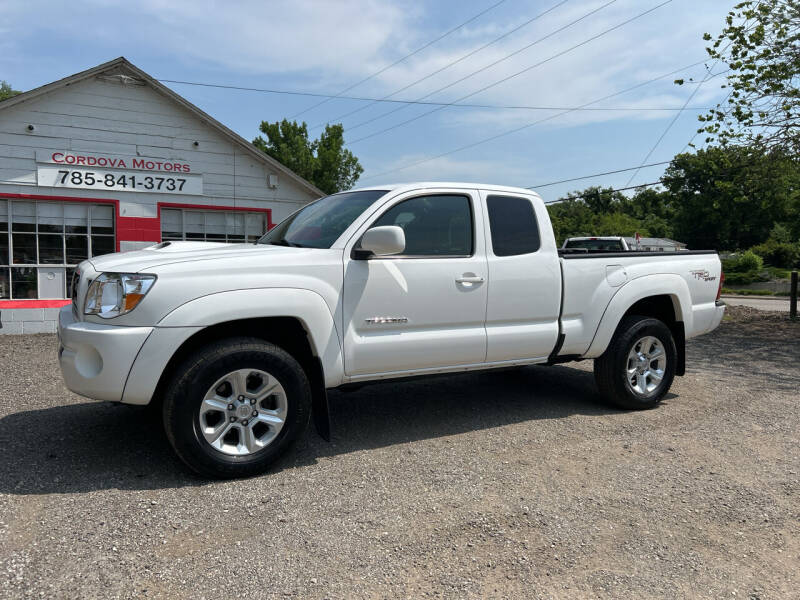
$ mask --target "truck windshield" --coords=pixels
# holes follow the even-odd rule
[[[591,240],[570,240],[565,244],[565,248],[582,248],[590,250],[624,250],[624,248],[621,241],[617,240],[603,240],[597,239]]]
[[[306,206],[286,219],[259,239],[257,243],[301,247],[328,249],[366,208],[388,191],[384,190],[368,190],[362,191],[340,193],[322,198]]]

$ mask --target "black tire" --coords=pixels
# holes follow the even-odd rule
[[[635,410],[648,409],[657,406],[669,390],[675,375],[675,369],[677,362],[677,350],[670,329],[660,320],[644,316],[632,315],[624,318],[620,323],[606,351],[594,361],[594,372],[596,383],[601,394],[610,402],[622,408]],[[636,392],[629,383],[626,371],[628,367],[628,357],[636,342],[650,335],[659,340],[665,352],[666,365],[663,369],[663,377],[654,389],[641,393]]]
[[[163,409],[163,421],[167,437],[179,458],[191,469],[200,475],[213,478],[233,478],[253,476],[264,472],[301,437],[308,424],[311,408],[311,388],[304,370],[292,356],[275,345],[256,338],[236,337],[212,343],[202,348],[177,368],[164,394]],[[226,454],[214,448],[204,439],[199,422],[200,409],[206,392],[220,378],[233,371],[248,368],[263,370],[276,378],[286,392],[286,414],[282,428],[267,446],[248,455],[238,456]]]

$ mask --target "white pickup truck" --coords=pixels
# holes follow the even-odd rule
[[[312,416],[322,436],[329,437],[326,389],[394,378],[593,359],[598,389],[613,403],[631,409],[655,407],[685,368],[684,339],[712,331],[721,321],[725,307],[718,297],[722,279],[720,259],[713,250],[670,253],[559,251],[542,198],[529,190],[499,186],[447,183],[419,183],[354,190],[325,197],[297,211],[254,244],[229,245],[197,242],[164,242],[142,251],[107,255],[84,261],[75,274],[73,304],[62,309],[59,322],[60,362],[67,388],[90,398],[133,404],[161,403],[166,434],[181,460],[201,475],[219,477],[249,476],[263,471],[301,435]]]

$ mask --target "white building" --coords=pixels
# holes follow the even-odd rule
[[[0,333],[54,332],[58,308],[68,302],[72,269],[83,259],[108,252],[134,250],[163,240],[176,239],[234,242],[252,241],[301,206],[323,195],[317,188],[121,57],[96,67],[0,102],[0,328]]]
[[[687,249],[687,244],[667,238],[659,238],[641,237],[637,245],[636,237],[624,237],[625,241],[631,249],[636,249],[644,251],[678,251]]]

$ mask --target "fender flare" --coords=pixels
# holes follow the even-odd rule
[[[620,322],[625,314],[636,302],[652,296],[669,296],[672,300],[676,321],[683,323],[686,330],[692,330],[693,317],[690,291],[686,282],[681,276],[674,274],[651,274],[634,279],[620,287],[609,303],[604,312],[589,348],[582,358],[595,358],[601,355],[609,345]]]
[[[325,387],[335,387],[341,384],[344,377],[343,358],[340,336],[333,316],[322,296],[312,290],[297,288],[257,288],[226,291],[203,296],[185,303],[164,316],[157,324],[157,328],[188,327],[208,327],[231,321],[254,318],[285,317],[298,319],[307,333],[314,355],[319,358],[323,370]]]

